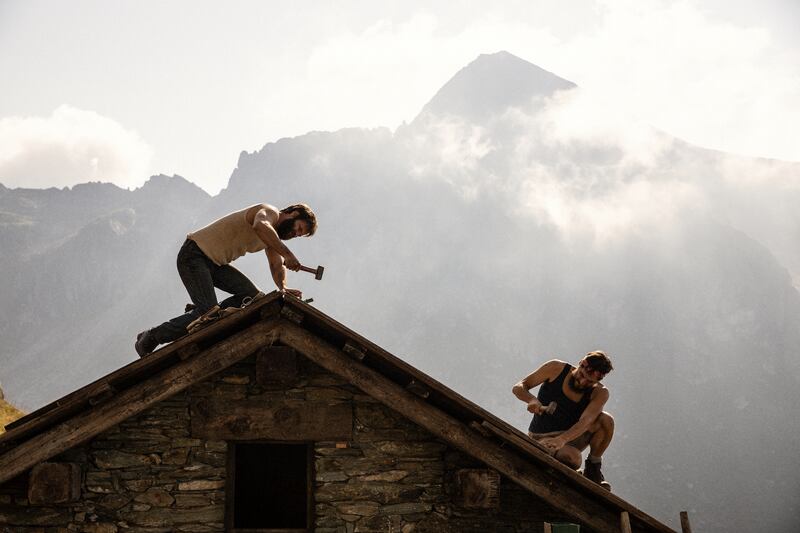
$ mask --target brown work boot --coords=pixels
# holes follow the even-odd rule
[[[583,474],[587,479],[596,483],[607,490],[611,491],[611,485],[607,482],[605,480],[601,470],[601,462],[596,463],[590,462],[588,458],[587,458],[584,465]]]

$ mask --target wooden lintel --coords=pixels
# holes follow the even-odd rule
[[[421,398],[426,398],[431,395],[431,390],[423,383],[421,383],[415,379],[411,379],[406,386],[406,390],[407,389],[415,394]]]
[[[348,441],[353,439],[353,421],[352,406],[348,403],[343,403],[331,405],[326,402],[311,402],[303,400],[240,400],[216,399],[212,398],[193,402],[190,408],[192,436],[208,440],[262,440],[307,441]]]
[[[354,344],[347,342],[342,349],[343,352],[360,361],[363,361],[366,356],[366,351],[362,348]]]
[[[218,343],[194,357],[176,364],[130,388],[122,391],[107,401],[31,438],[0,456],[0,483],[13,478],[35,465],[75,446],[127,419],[145,410],[154,404],[168,398],[194,384],[247,357],[260,347],[273,341],[280,319],[275,319],[258,323]]]
[[[554,479],[535,463],[482,437],[465,425],[366,366],[357,363],[326,342],[297,326],[284,322],[279,329],[279,337],[281,342],[294,348],[311,360],[331,372],[345,379],[371,396],[429,431],[434,435],[490,466],[531,492],[572,519],[585,524],[591,529],[600,533],[619,533],[619,509],[582,492],[570,483],[554,483]],[[672,531],[665,527],[656,531]]]

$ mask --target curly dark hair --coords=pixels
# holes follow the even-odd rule
[[[589,352],[584,358],[587,364],[588,369],[590,370],[599,372],[604,375],[608,374],[613,370],[613,366],[609,357],[601,350]]]
[[[289,214],[293,212],[298,212],[297,219],[307,221],[309,225],[309,232],[307,236],[313,236],[317,229],[317,222],[315,214],[307,204],[294,204],[280,210],[281,213],[285,213]]]

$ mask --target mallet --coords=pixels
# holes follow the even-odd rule
[[[557,407],[557,402],[553,401],[555,402],[552,402],[546,406],[542,406],[543,408],[542,415],[551,415],[556,411]]]
[[[314,274],[316,280],[321,280],[323,276],[324,270],[324,266],[318,266],[316,269],[300,265],[300,270]]]

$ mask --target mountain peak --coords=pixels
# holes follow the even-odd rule
[[[549,96],[557,91],[571,89],[576,85],[506,51],[501,51],[491,54],[482,54],[454,75],[425,106],[414,122],[426,115],[443,116],[454,115],[476,122],[482,122],[491,115],[504,112],[509,107],[526,105],[535,96]]]

